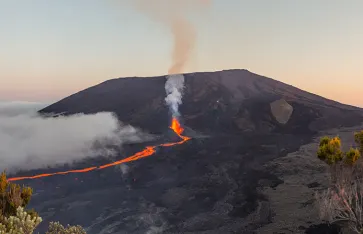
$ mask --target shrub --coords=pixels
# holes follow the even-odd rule
[[[357,144],[359,148],[350,148],[350,150],[345,153],[342,152],[341,147],[341,142],[339,137],[330,138],[326,137],[321,138],[317,152],[317,157],[329,165],[331,169],[331,177],[334,178],[329,188],[321,193],[316,195],[320,211],[321,218],[331,223],[339,224],[342,226],[346,226],[356,233],[360,233],[363,234],[363,176],[359,167],[361,166],[358,162],[363,151],[363,131],[354,134],[355,143]]]
[[[6,173],[4,171],[0,176],[0,234],[32,234],[39,224],[42,222],[42,218],[33,210],[25,211],[25,206],[27,206],[30,201],[33,192],[32,188],[11,183],[7,181]],[[50,222],[49,229],[45,234],[86,234],[86,231],[80,226],[73,226],[67,225],[67,227],[62,226],[59,222]]]
[[[17,209],[19,206],[24,207],[26,207],[30,201],[33,192],[32,188],[24,186],[21,186],[17,184],[9,183],[7,180],[6,173],[2,172],[0,176],[0,216],[8,217],[17,215]],[[33,216],[37,215],[36,213],[32,212]]]
[[[67,225],[67,227],[65,227],[58,222],[50,222],[48,230],[46,233],[47,234],[60,234],[58,233],[65,234],[86,234],[86,232],[81,226],[77,225],[78,226],[73,226]]]
[[[40,223],[42,220],[39,216],[33,217],[25,211],[23,207],[19,206],[16,211],[16,216],[4,217],[2,219],[0,225],[0,234],[32,234],[33,232]]]
[[[317,194],[317,199],[320,211],[320,217],[330,223],[340,224],[341,226],[345,226],[347,227],[356,233],[363,233],[363,201],[362,197],[363,193],[363,181],[357,181],[352,184],[338,185],[335,187],[328,188],[328,189],[320,194]]]
[[[330,138],[328,137],[323,137],[320,141],[319,148],[317,154],[318,158],[323,161],[329,165],[332,165],[342,160],[343,158],[343,154],[341,150],[341,142],[339,138],[339,137]]]
[[[358,145],[360,153],[363,154],[363,130],[359,132],[355,132],[354,137],[355,143]]]
[[[346,154],[344,162],[345,164],[351,166],[355,165],[358,160],[360,157],[360,151],[358,149],[350,148],[350,149]]]

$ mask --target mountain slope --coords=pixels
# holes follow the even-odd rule
[[[355,125],[361,122],[362,109],[338,103],[307,92],[275,80],[257,75],[246,70],[227,70],[218,72],[206,72],[185,74],[185,92],[181,108],[182,118],[186,125],[196,131],[223,133],[239,133],[247,131],[261,132],[284,132],[315,131],[334,127]],[[169,121],[168,109],[164,100],[165,96],[164,85],[166,80],[165,76],[146,78],[122,78],[110,80],[70,96],[40,111],[47,112],[74,114],[79,112],[88,113],[94,113],[102,111],[114,111],[122,121],[156,133],[164,132]],[[283,126],[276,121],[271,114],[270,103],[282,98],[294,107],[290,122]]]
[[[36,190],[30,205],[45,219],[39,230],[45,230],[47,221],[57,220],[65,224],[79,224],[85,227],[88,234],[118,233],[256,233],[297,233],[332,233],[324,231],[325,225],[319,225],[318,212],[314,203],[314,191],[324,188],[325,174],[324,165],[315,157],[316,139],[320,130],[359,125],[362,121],[362,109],[338,103],[301,90],[286,84],[242,70],[185,74],[185,92],[180,110],[186,134],[194,137],[185,144],[170,148],[159,148],[155,155],[126,164],[127,172],[117,167],[93,171],[89,173],[50,177],[25,182]],[[161,134],[169,141],[168,128],[170,117],[164,100],[165,94],[164,88],[166,76],[146,78],[123,78],[110,80],[70,96],[42,110],[41,113],[95,113],[101,111],[113,111],[124,122],[151,132]],[[118,156],[112,159],[102,157],[98,159],[81,162],[73,167],[82,168],[108,163],[112,160],[120,160],[142,149],[145,144],[124,145]],[[63,170],[53,168],[24,173],[28,175]],[[308,151],[302,146],[313,142]]]

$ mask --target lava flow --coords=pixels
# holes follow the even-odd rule
[[[8,178],[8,181],[16,181],[30,179],[35,179],[57,175],[62,175],[72,173],[85,173],[90,171],[104,169],[113,166],[137,160],[146,157],[153,155],[156,151],[155,149],[158,147],[169,147],[182,144],[191,139],[190,137],[184,136],[182,134],[184,131],[179,122],[176,118],[172,118],[172,122],[170,127],[179,138],[181,138],[181,141],[169,143],[165,143],[153,146],[148,146],[143,150],[134,154],[134,155],[128,157],[124,159],[107,164],[99,166],[92,167],[81,169],[65,171],[52,173],[43,174],[35,175],[36,176],[18,177]]]

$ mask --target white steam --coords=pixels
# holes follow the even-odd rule
[[[110,113],[101,113],[90,115],[86,115],[80,114],[67,117],[62,116],[54,118],[48,118],[42,117],[36,114],[22,114],[14,117],[10,117],[0,111],[0,170],[6,170],[10,172],[15,172],[19,170],[25,170],[43,168],[49,166],[53,166],[67,164],[79,161],[86,158],[93,157],[114,155],[117,151],[111,150],[109,146],[113,146],[118,147],[122,144],[133,142],[139,142],[152,139],[149,135],[144,134],[131,126],[122,125],[114,115]]]
[[[180,116],[179,109],[179,105],[182,104],[182,99],[184,87],[184,76],[181,74],[176,74],[172,75],[167,75],[167,80],[165,86],[165,88],[167,96],[165,100],[170,109],[172,113],[173,117],[178,117]]]
[[[129,166],[128,166],[125,164],[120,164],[119,166],[119,170],[120,170],[123,176],[127,175],[130,169]]]

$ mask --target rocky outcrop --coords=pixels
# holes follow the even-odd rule
[[[272,115],[275,117],[276,121],[277,121],[281,124],[286,124],[289,120],[291,116],[293,111],[293,107],[283,99],[282,99],[274,101],[270,104],[271,110]]]

